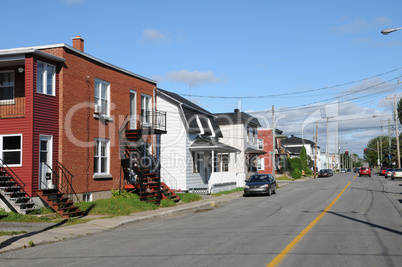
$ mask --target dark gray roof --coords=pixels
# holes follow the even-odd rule
[[[293,155],[300,155],[300,153],[302,146],[298,146],[300,147],[288,147],[284,148],[285,150],[286,151]]]
[[[209,136],[213,135],[211,129],[209,126],[208,119],[210,122],[216,137],[220,138],[223,137],[218,123],[215,116],[211,113],[190,101],[177,94],[158,88],[157,93],[158,97],[161,97],[167,101],[177,106],[182,110],[184,117],[187,122],[188,128],[188,133],[198,134],[202,134],[197,122],[197,116],[200,121],[202,128],[204,132],[203,135]]]
[[[218,119],[218,123],[221,125],[236,124],[245,124],[248,126],[257,127],[261,127],[261,125],[258,120],[258,119],[246,113],[235,110],[235,112],[227,113],[219,113],[214,115],[216,115]]]
[[[290,145],[301,145],[308,144],[312,146],[316,144],[315,143],[309,140],[296,137],[292,135],[290,138],[283,139],[282,138],[281,143],[283,146]]]
[[[255,149],[248,147],[245,151],[246,154],[256,154],[260,155],[268,153],[266,152],[261,150]]]
[[[218,140],[212,139],[198,138],[190,145],[190,150],[195,151],[215,150],[216,151],[225,153],[236,152],[236,153],[240,152],[240,150],[217,141]]]

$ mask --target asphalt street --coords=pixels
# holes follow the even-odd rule
[[[271,196],[239,197],[215,207],[208,207],[194,212],[163,219],[143,221],[132,223],[101,233],[32,248],[7,252],[0,254],[0,266],[25,266],[29,265],[44,266],[218,266],[266,266],[273,263],[279,266],[399,266],[402,261],[402,180],[391,181],[376,175],[369,177],[355,177],[354,172],[346,174],[336,174],[332,177],[293,183],[280,188],[277,194]],[[276,262],[278,255],[282,258]]]

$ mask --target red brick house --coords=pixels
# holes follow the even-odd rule
[[[258,149],[267,152],[261,155],[257,158],[257,168],[259,174],[265,174],[267,173],[272,174],[274,164],[273,163],[273,154],[272,156],[273,148],[273,142],[272,129],[258,129]],[[282,131],[276,129],[275,131],[276,143],[275,152],[276,164],[275,173],[278,173],[280,169],[280,162],[279,157],[281,157],[280,151],[281,143]]]
[[[155,166],[158,135],[164,133],[166,125],[165,114],[156,110],[156,81],[146,78],[103,61],[84,52],[84,39],[78,36],[73,39],[73,46],[62,44],[0,50],[0,204],[14,210],[9,202],[16,201],[16,196],[26,193],[23,197],[33,197],[42,196],[44,190],[55,189],[69,195],[74,195],[76,200],[92,200],[109,197],[112,189],[122,189],[127,183],[127,177],[135,178],[136,187],[145,186],[140,178],[144,177],[144,170],[139,168],[139,157],[147,156],[146,164]],[[7,187],[11,183],[13,187]]]

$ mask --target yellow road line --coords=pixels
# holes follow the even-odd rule
[[[351,183],[357,176],[357,173],[355,176],[345,187],[338,195],[329,205],[317,218],[306,227],[303,231],[278,254],[267,266],[267,267],[271,267],[276,266],[283,260],[288,253],[292,251],[292,250],[301,240],[313,227],[325,214],[334,204],[348,187]]]

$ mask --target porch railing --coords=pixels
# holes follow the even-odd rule
[[[25,97],[15,97],[14,99],[0,100],[0,119],[23,117],[25,116]]]
[[[166,129],[166,112],[157,110],[146,110],[142,109],[141,112],[141,117],[140,119],[142,128],[151,128],[151,130],[164,131],[165,133]]]
[[[0,158],[0,167],[2,167],[5,172],[9,175],[14,178],[18,186],[20,186],[23,191],[25,191],[25,187],[26,185],[12,169],[6,164],[2,158]],[[26,194],[29,196],[27,192]]]
[[[72,175],[70,171],[58,161],[55,161],[54,169],[45,162],[42,162],[51,172],[53,174],[51,180],[52,178],[52,183],[57,186],[58,191],[64,194],[70,196],[68,197],[73,200],[75,199],[72,199],[73,194],[76,197],[75,201],[79,201],[79,199],[76,193],[73,188],[72,184],[74,176]],[[41,180],[41,188],[44,188],[49,189],[48,185]]]

